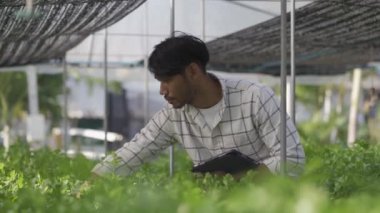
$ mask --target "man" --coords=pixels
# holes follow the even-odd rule
[[[196,166],[234,149],[242,153],[260,164],[261,168],[268,169],[273,173],[278,173],[280,169],[280,140],[279,136],[280,118],[279,105],[272,90],[260,84],[243,80],[236,81],[220,79],[214,75],[206,72],[206,66],[209,60],[209,55],[206,45],[198,38],[188,35],[182,35],[175,37],[169,38],[156,46],[149,59],[149,70],[160,83],[160,94],[166,99],[169,104],[155,115],[143,129],[130,141],[112,155],[107,156],[105,160],[97,165],[93,170],[96,176],[111,173],[124,176],[129,174],[173,143],[178,141],[187,152]],[[297,176],[302,172],[304,161],[304,152],[296,128],[288,116],[287,123],[287,168],[289,176]]]

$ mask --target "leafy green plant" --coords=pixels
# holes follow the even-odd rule
[[[0,148],[0,212],[208,212],[339,212],[349,212],[362,210],[366,212],[378,212],[380,208],[378,203],[380,188],[379,180],[380,170],[380,152],[379,148],[360,141],[355,148],[351,149],[336,145],[332,146],[323,145],[316,142],[309,142],[304,144],[307,157],[307,162],[304,175],[297,179],[292,179],[279,176],[270,176],[259,180],[255,179],[257,173],[250,172],[238,182],[230,176],[194,176],[190,171],[192,164],[183,150],[177,148],[176,153],[175,173],[174,177],[169,177],[168,165],[169,157],[164,154],[153,162],[145,165],[140,169],[127,178],[110,175],[106,177],[95,179],[89,184],[90,171],[96,162],[88,160],[81,156],[70,158],[59,152],[46,149],[31,152],[25,142],[20,141],[6,153]]]

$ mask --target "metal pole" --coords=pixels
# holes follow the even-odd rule
[[[170,36],[173,37],[174,37],[175,21],[175,0],[169,0],[171,1],[170,5],[171,9],[171,17],[170,32]],[[169,153],[170,161],[169,170],[170,176],[173,176],[174,174],[174,147],[172,144],[169,148]]]
[[[255,7],[246,5],[246,4],[239,3],[238,0],[233,1],[231,0],[224,0],[224,1],[244,8],[257,12],[267,15],[274,17],[277,17],[278,15],[278,14],[270,12],[270,11],[265,10]],[[262,1],[264,0],[260,0]]]
[[[170,36],[173,37],[174,37],[175,25],[175,0],[171,0],[171,6],[170,4],[171,9],[171,13],[170,16],[171,14],[170,21],[171,21],[170,26]]]
[[[202,40],[205,41],[206,37],[205,21],[205,0],[201,0],[201,10],[202,14],[201,16],[202,34],[201,32],[202,36]]]
[[[355,68],[353,74],[353,78],[351,88],[351,99],[350,110],[348,128],[348,132],[347,141],[348,147],[352,148],[354,145],[356,139],[356,135],[357,127],[356,128],[357,122],[357,117],[359,101],[360,93],[362,70],[361,68]]]
[[[290,111],[290,116],[294,124],[296,124],[295,115],[295,85],[296,81],[295,74],[295,0],[291,0],[291,36],[290,41],[291,51],[290,49],[291,55],[290,63],[291,71],[290,91],[290,102],[290,106],[289,113]]]
[[[145,50],[146,52],[144,62],[144,73],[145,71],[144,80],[145,89],[144,98],[144,123],[147,124],[149,120],[149,103],[148,105],[149,99],[149,79],[148,60],[148,56],[149,52],[148,47],[149,41],[149,37],[145,37]],[[146,9],[145,18],[145,33],[148,34],[149,34],[149,25],[148,21],[149,16],[148,9],[148,1],[146,1],[145,4],[145,11]]]
[[[63,83],[62,87],[63,97],[63,107],[62,111],[63,115],[63,146],[65,154],[67,154],[69,142],[68,133],[68,91],[67,84],[68,72],[67,67],[66,52],[63,59]]]
[[[281,100],[280,111],[281,115],[280,128],[281,150],[281,156],[280,160],[281,172],[282,175],[286,175],[286,119],[287,115],[286,110],[286,81],[287,69],[286,71],[287,60],[286,53],[287,55],[286,43],[287,31],[286,26],[287,28],[287,22],[286,18],[287,18],[286,4],[287,4],[286,0],[281,0]]]
[[[93,33],[91,36],[90,49],[88,62],[87,66],[90,67],[92,63],[93,51],[94,47],[95,37]]]
[[[30,14],[31,14],[33,10],[33,0],[26,0],[25,3],[25,9],[29,15]]]
[[[171,21],[170,26],[170,36],[173,37],[174,37],[175,25],[175,0],[171,0],[171,6],[170,4],[171,9],[171,13],[170,16],[171,14],[170,21]]]
[[[104,47],[104,115],[103,128],[105,133],[104,140],[105,154],[107,154],[107,146],[108,122],[108,26],[105,27]],[[106,17],[108,17],[108,9],[106,5]]]
[[[144,80],[144,86],[145,86],[143,108],[144,106],[144,124],[147,124],[149,120],[149,103],[148,105],[149,97],[149,79],[148,62],[148,56],[145,56],[144,61],[144,73],[145,71]]]
[[[35,66],[31,65],[27,67],[27,73],[26,71],[27,76],[28,90],[28,101],[29,115],[37,115],[39,114],[39,110],[38,93],[37,70]]]

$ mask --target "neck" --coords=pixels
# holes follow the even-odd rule
[[[215,105],[221,100],[223,95],[221,86],[219,80],[210,74],[206,74],[205,77],[200,80],[197,85],[197,91],[193,101],[192,101],[191,105],[195,106],[193,107],[204,109],[209,108]]]

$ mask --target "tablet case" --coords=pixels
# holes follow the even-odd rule
[[[234,174],[251,169],[255,169],[259,164],[252,159],[247,156],[236,150],[231,150],[231,151],[216,157],[208,161],[193,167],[192,172],[202,173],[206,173],[221,172],[232,174]]]

